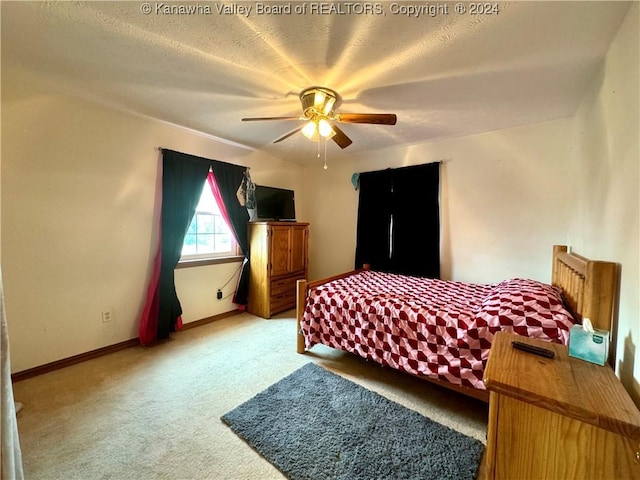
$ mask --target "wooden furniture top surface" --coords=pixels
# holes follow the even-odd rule
[[[253,221],[249,222],[249,225],[268,225],[281,226],[279,225],[286,226],[308,226],[309,224],[308,222],[288,221],[268,221]]]
[[[601,366],[570,357],[566,346],[504,332],[497,332],[494,337],[488,362],[484,374],[484,382],[488,390],[508,396],[636,440],[640,440],[640,412],[609,365]],[[553,350],[556,357],[550,359],[515,349],[510,343],[514,340],[540,346]]]

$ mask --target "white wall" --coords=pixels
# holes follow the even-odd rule
[[[639,230],[640,202],[640,151],[639,44],[639,3],[634,3],[611,46],[602,70],[594,80],[592,87],[581,104],[574,122],[571,163],[571,173],[575,181],[575,189],[572,199],[574,214],[570,223],[569,238],[575,248],[590,257],[614,261],[620,264],[620,295],[617,340],[617,370],[628,391],[632,392],[636,403],[640,405],[640,253]]]
[[[571,123],[568,118],[528,126],[434,142],[402,149],[392,149],[369,153],[349,162],[330,162],[326,171],[316,166],[307,168],[307,182],[314,208],[311,214],[310,278],[329,276],[353,267],[356,230],[358,192],[351,185],[350,178],[353,173],[441,161],[441,254],[443,278],[481,283],[498,281],[515,276],[525,276],[545,281],[550,281],[552,245],[566,242],[566,224],[571,208],[567,189]],[[415,205],[417,239],[419,243],[420,205]]]
[[[3,75],[2,94],[2,252],[5,295],[10,334],[13,372],[20,371],[137,337],[138,325],[157,242],[157,207],[155,199],[159,178],[159,146],[249,167],[255,181],[300,190],[300,168],[260,153],[219,142],[209,137],[164,123],[120,112],[40,91],[26,82],[7,82]],[[185,323],[236,309],[230,298],[217,301],[215,291],[236,274],[238,263],[177,270],[177,287],[182,300]],[[105,309],[113,310],[114,322],[102,323],[101,312]],[[224,290],[225,297],[231,292],[236,282],[234,278]],[[305,203],[301,201],[300,210],[302,219]]]

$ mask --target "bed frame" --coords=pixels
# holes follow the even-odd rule
[[[614,307],[617,297],[617,263],[603,261],[591,260],[569,251],[568,246],[556,245],[553,248],[551,284],[560,288],[572,313],[577,319],[589,318],[594,328],[611,331],[612,335],[612,345],[615,345]],[[362,268],[315,281],[298,280],[297,285],[296,329],[297,335],[297,353],[302,354],[306,352],[300,324],[304,311],[306,298],[310,289],[322,284],[358,273],[370,268],[366,265]],[[424,376],[418,377],[444,387],[487,402],[489,397],[488,391],[475,389]],[[615,349],[611,347],[609,362],[614,358]]]

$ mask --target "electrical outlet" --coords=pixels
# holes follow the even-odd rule
[[[217,299],[220,300],[222,299],[223,295],[221,290],[218,290],[217,293]]]
[[[103,310],[102,313],[102,322],[104,323],[108,323],[113,321],[113,314],[111,310]]]

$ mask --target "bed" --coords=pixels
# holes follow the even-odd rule
[[[557,343],[568,344],[570,327],[588,317],[595,328],[614,332],[612,321],[616,287],[616,263],[594,261],[568,251],[567,246],[557,245],[553,249],[552,278],[550,284],[523,278],[514,278],[492,284],[476,284],[415,277],[372,271],[366,267],[313,282],[298,280],[297,313],[297,352],[304,353],[318,343],[358,355],[366,359],[433,382],[484,401],[489,401],[482,379],[493,336],[497,331],[508,331]]]

